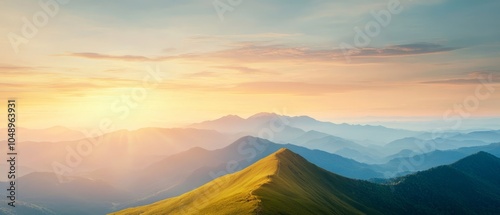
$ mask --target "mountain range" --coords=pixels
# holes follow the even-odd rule
[[[290,168],[293,173],[310,177],[324,177],[326,181],[347,180],[346,184],[361,183],[362,189],[380,189],[380,196],[405,205],[410,201],[394,194],[405,178],[449,165],[481,151],[500,156],[499,131],[476,131],[464,133],[456,131],[445,132],[439,135],[427,132],[417,132],[373,126],[338,124],[319,121],[306,116],[286,116],[269,113],[260,113],[245,119],[232,115],[210,121],[194,124],[186,128],[144,128],[136,130],[120,130],[92,137],[91,140],[101,139],[100,144],[92,146],[87,153],[82,154],[82,144],[89,140],[76,137],[81,134],[73,130],[57,127],[47,129],[48,136],[41,129],[30,133],[30,138],[23,138],[18,147],[22,154],[18,175],[24,191],[20,196],[17,211],[29,214],[99,214],[151,204],[166,199],[176,198],[201,188],[219,178],[238,173],[251,167],[280,150],[291,151],[307,161],[307,165],[292,158],[302,168]],[[342,198],[339,204],[346,206],[343,210],[354,213],[391,214],[378,208],[363,197],[341,194],[369,208],[367,210]],[[54,161],[67,165],[68,156],[71,160],[81,160],[78,164],[70,167],[69,183],[58,181],[52,167]],[[311,180],[313,190],[332,190],[316,180]],[[0,206],[0,214],[12,214],[16,212]],[[307,179],[295,179],[290,174],[291,185]],[[336,187],[336,194],[349,191]],[[102,191],[107,195],[96,195],[85,191],[94,191],[98,194]],[[89,210],[83,210],[78,205],[80,201]],[[394,211],[412,213],[395,207]],[[375,137],[366,139],[368,133]],[[379,204],[391,204],[386,202],[375,202]],[[49,196],[42,194],[53,191]],[[321,197],[322,201],[331,197]],[[288,179],[281,182],[288,184]],[[347,128],[354,130],[348,133]],[[336,175],[334,180],[330,174]],[[6,144],[4,139],[0,144]]]
[[[259,113],[245,119],[235,115],[230,115],[222,117],[218,119],[206,121],[190,125],[190,127],[202,129],[206,129],[229,133],[244,133],[247,135],[258,136],[263,129],[268,129],[275,128],[275,133],[279,133],[286,128],[291,129],[293,128],[297,131],[307,132],[312,130],[350,140],[354,140],[373,143],[382,144],[398,139],[419,134],[419,132],[398,129],[394,129],[381,126],[363,125],[348,124],[344,123],[340,124],[319,121],[308,116],[288,116],[271,113]],[[290,132],[292,136],[283,137],[279,139],[270,139],[271,141],[280,142],[287,142],[298,136],[296,132]]]
[[[215,131],[189,128],[144,128],[132,131],[124,130],[120,130],[92,137],[69,141],[51,141],[47,142],[39,141],[21,141],[18,145],[18,150],[23,152],[23,160],[22,165],[40,172],[44,172],[53,171],[53,162],[57,162],[64,165],[69,166],[68,159],[77,160],[81,160],[80,164],[73,168],[73,172],[87,171],[93,171],[104,168],[112,168],[116,170],[123,169],[129,172],[149,165],[167,156],[187,150],[194,147],[202,147],[208,149],[215,149],[225,147],[238,138],[229,135],[225,135]],[[1,144],[6,144],[6,141],[0,141]]]
[[[439,166],[453,163],[461,159],[473,154],[477,153],[481,151],[487,152],[500,158],[500,143],[494,143],[487,145],[483,146],[465,147],[460,148],[451,150],[437,150],[426,153],[421,154],[417,153],[410,153],[400,157],[394,158],[384,164],[376,165],[372,165],[373,169],[380,172],[391,172],[394,177],[394,175],[407,174],[413,172],[424,170]]]
[[[248,136],[241,138],[225,148],[210,151],[200,148],[194,148],[186,151],[166,158],[142,170],[140,175],[135,179],[136,183],[125,189],[130,190],[138,196],[144,196],[140,200],[125,205],[128,206],[133,206],[150,203],[162,199],[178,195],[191,190],[208,182],[217,177],[235,172],[242,169],[271,154],[281,148],[286,148],[294,151],[306,158],[315,164],[329,171],[334,172],[349,177],[359,179],[366,179],[382,177],[382,173],[372,170],[372,166],[365,164],[333,154],[318,150],[313,150],[290,144],[277,144],[264,139]],[[101,180],[106,180],[106,178],[97,178]],[[107,183],[114,183],[110,181]]]
[[[238,172],[220,177],[194,190],[173,198],[166,199],[152,204],[123,210],[112,214],[267,214],[497,214],[500,207],[500,159],[488,153],[480,152],[465,158],[453,164],[435,168],[403,177],[393,179],[388,184],[378,184],[360,180],[353,180],[327,171],[309,162],[296,153],[283,148]]]
[[[239,139],[231,144],[221,149],[209,150],[197,147],[169,156],[145,167],[132,171],[128,169],[102,169],[98,171],[86,172],[81,172],[77,178],[99,181],[109,185],[110,189],[124,190],[128,193],[133,193],[133,197],[114,201],[113,205],[109,204],[100,210],[122,209],[152,203],[167,198],[177,196],[192,190],[218,177],[238,171],[251,165],[281,148],[286,148],[295,152],[317,166],[335,174],[354,179],[362,179],[376,181],[381,178],[408,174],[420,170],[424,170],[441,165],[449,164],[474,153],[485,151],[498,155],[500,148],[499,144],[492,144],[485,146],[469,147],[445,151],[435,151],[425,154],[420,154],[409,157],[412,153],[392,160],[385,164],[375,165],[369,165],[334,154],[319,150],[314,150],[291,144],[278,144],[264,139],[248,136]],[[56,206],[41,196],[35,196],[25,195],[29,201],[25,203],[52,210],[58,210]],[[40,183],[45,184],[44,180],[26,180],[26,185],[35,187]],[[414,169],[401,169],[400,165],[405,165],[413,161],[421,161],[418,165],[410,166]],[[72,194],[58,193],[54,195],[60,198]],[[30,178],[37,174],[32,174],[25,177]],[[382,182],[389,179],[381,179]],[[54,209],[47,206],[55,206]]]

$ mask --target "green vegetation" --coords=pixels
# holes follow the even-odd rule
[[[286,149],[281,149],[274,153],[239,172],[221,177],[194,190],[177,197],[168,199],[144,206],[124,210],[113,214],[272,214],[428,214],[494,214],[500,211],[500,159],[483,152],[468,157],[452,165],[439,167],[407,176],[395,179],[388,185],[376,184],[365,181],[346,178],[329,172],[318,167],[296,154]]]

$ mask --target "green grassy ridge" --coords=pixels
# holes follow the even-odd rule
[[[500,182],[495,180],[500,176],[500,159],[486,153],[479,153],[468,157],[452,165],[442,166],[393,180],[395,185],[382,185],[360,180],[355,180],[331,173],[320,168],[287,149],[281,149],[276,152],[264,158],[239,172],[221,177],[194,190],[177,197],[164,200],[148,205],[123,210],[112,214],[302,214],[448,214],[494,214],[500,210]]]
[[[278,162],[273,156],[269,156],[252,165],[238,172],[220,177],[194,190],[177,197],[171,198],[148,205],[127,209],[113,214],[208,214],[254,214],[259,209],[261,200],[252,193],[258,188],[271,180],[270,176],[276,173]]]
[[[348,188],[343,177],[331,174],[308,162],[298,155],[288,150],[282,150],[274,155],[278,158],[279,166],[279,172],[271,177],[271,181],[258,189],[254,192],[262,201],[262,207],[261,214],[362,214],[364,213],[352,205],[356,205],[359,209],[365,207],[344,194],[343,188]],[[338,182],[333,186],[332,181]],[[373,212],[367,208],[363,209]]]
[[[370,193],[377,196],[381,193],[390,193],[388,187],[359,180],[353,180],[326,171],[308,162],[303,158],[287,149],[281,149],[239,172],[221,177],[199,188],[178,197],[168,199],[149,205],[124,210],[113,214],[362,214],[366,213],[375,214],[382,214],[382,213],[364,205],[370,205],[368,201],[359,202],[355,199]],[[218,193],[203,194],[216,185],[222,189],[214,189]],[[366,187],[366,192],[352,192],[360,187]],[[381,205],[387,204],[392,200],[387,197]],[[207,199],[196,204],[196,199]],[[182,212],[181,208],[188,208]]]

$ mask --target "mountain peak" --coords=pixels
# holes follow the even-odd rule
[[[493,155],[483,151],[481,151],[466,157],[452,164],[452,166],[456,167],[460,167],[474,165],[482,166],[484,164],[500,163],[500,158],[497,157]]]
[[[281,154],[294,153],[292,152],[286,148],[281,148],[274,153],[276,154]]]
[[[247,118],[250,119],[254,119],[264,117],[275,117],[279,116],[279,115],[275,113],[265,112],[260,112],[262,113],[258,113],[253,115]]]
[[[499,158],[489,153],[482,151],[480,151],[476,153],[468,156],[458,161],[459,162],[463,162],[468,161],[466,162],[475,161],[483,161],[498,160]]]
[[[273,153],[272,156],[276,157],[279,161],[283,161],[287,160],[288,161],[300,159],[302,163],[302,161],[307,161],[299,155],[290,150],[286,148],[280,148],[280,149]]]
[[[294,166],[301,163],[306,160],[301,157],[290,150],[285,148],[280,148],[280,149],[258,161],[250,166],[247,170],[252,170],[256,173],[260,172],[261,173],[266,172],[267,176],[278,174],[280,166]]]
[[[483,158],[487,157],[492,158],[496,158],[495,156],[489,153],[482,151],[480,151],[474,154],[469,156],[470,157],[479,157]]]
[[[292,214],[305,214],[309,213],[318,214],[326,214],[339,209],[351,214],[356,214],[360,212],[347,206],[343,201],[338,205],[329,205],[334,199],[339,201],[335,195],[331,194],[333,186],[327,184],[329,180],[322,180],[317,178],[326,175],[333,180],[333,174],[319,168],[293,152],[285,148],[282,148],[242,170],[238,172],[222,176],[194,190],[176,197],[160,201],[150,205],[126,209],[115,214],[178,214],[180,208],[185,211],[181,214],[256,214],[256,211],[260,211],[264,214],[277,214],[276,210]],[[303,205],[297,208],[290,208],[284,205],[275,205],[281,208],[276,208],[272,200],[268,199],[270,195],[285,201],[292,201],[294,205]],[[199,205],[196,201],[203,192],[206,203]],[[307,187],[303,189],[305,182],[312,182]],[[301,207],[306,205],[311,206],[312,210],[308,207]]]
[[[243,119],[243,118],[237,115],[228,115],[224,116],[218,119],[223,120],[239,120]]]
[[[290,150],[282,148],[238,172],[222,176],[200,187],[182,195],[148,205],[126,209],[115,214],[340,214],[405,214],[413,212],[417,214],[437,214],[445,212],[457,205],[464,205],[464,208],[458,208],[452,211],[456,214],[466,214],[471,211],[475,211],[493,214],[497,212],[498,198],[491,193],[498,193],[497,185],[500,180],[500,160],[489,154],[481,152],[463,159],[463,168],[444,166],[408,176],[401,182],[393,185],[394,191],[387,185],[374,184],[366,181],[354,180],[323,170]],[[407,208],[414,205],[416,200],[420,201],[419,207]],[[436,196],[445,200],[436,205]],[[203,204],[197,201],[203,195]],[[476,191],[491,191],[490,194]],[[449,177],[454,177],[451,184]],[[452,196],[448,201],[447,196]]]

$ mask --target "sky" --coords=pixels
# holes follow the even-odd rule
[[[246,117],[259,112],[273,112],[289,115],[308,115],[318,119],[339,122],[418,120],[423,119],[449,121],[459,118],[491,118],[500,116],[500,25],[500,2],[493,0],[476,1],[458,0],[352,0],[348,1],[322,0],[300,1],[252,0],[148,0],[144,1],[48,0],[2,0],[0,11],[0,100],[15,98],[18,104],[19,123],[24,127],[41,128],[59,125],[70,127],[94,127],[110,120],[116,128],[135,128],[153,126],[170,127],[235,114]],[[1,105],[0,113],[6,113],[6,105]]]

